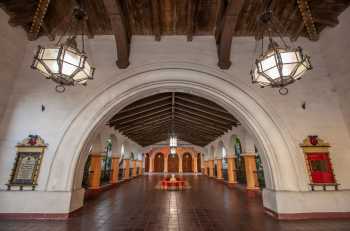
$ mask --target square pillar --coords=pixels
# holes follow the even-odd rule
[[[128,159],[123,160],[125,161],[124,177],[125,180],[128,180],[130,177],[130,160]]]
[[[193,159],[193,171],[194,173],[198,173],[197,157],[196,155]]]
[[[214,160],[210,160],[208,161],[209,163],[209,177],[214,177]]]
[[[90,168],[91,172],[89,178],[89,187],[93,189],[97,189],[100,187],[101,169],[101,165],[102,157],[104,157],[100,154],[92,154],[91,157],[91,163]]]
[[[231,186],[237,183],[236,168],[235,158],[237,157],[233,156],[229,156],[227,157],[228,169],[228,181],[229,187],[231,184]]]
[[[149,161],[149,173],[155,172],[154,171],[154,158],[151,158],[150,156]]]
[[[112,157],[111,168],[112,172],[110,178],[110,183],[113,184],[117,183],[118,182],[119,166],[119,159],[121,158],[117,157]]]
[[[217,159],[217,179],[219,180],[223,180],[222,171],[222,159]]]
[[[181,158],[179,155],[179,173],[183,173],[182,159],[182,155]]]
[[[204,161],[203,163],[204,167],[204,175],[208,176],[208,161]]]
[[[132,177],[136,177],[137,175],[137,160],[132,160],[132,167],[133,165],[132,173]]]
[[[245,167],[247,186],[247,190],[259,190],[259,184],[257,175],[256,162],[256,154],[254,153],[247,153],[243,155]]]
[[[164,156],[164,173],[168,173],[168,156]]]
[[[143,161],[141,160],[137,161],[139,162],[139,175],[143,175]]]

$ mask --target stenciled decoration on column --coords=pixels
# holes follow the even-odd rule
[[[303,140],[303,143],[299,145],[303,150],[308,171],[309,174],[310,184],[312,191],[320,187],[324,190],[327,190],[327,186],[330,186],[337,190],[339,185],[336,181],[330,156],[329,149],[332,146],[325,142],[316,135],[311,135]]]
[[[256,42],[254,54],[257,57],[250,73],[252,78],[252,83],[256,83],[262,87],[270,86],[280,88],[278,92],[282,95],[288,94],[288,90],[286,86],[300,79],[304,74],[304,73],[312,68],[310,61],[310,57],[304,54],[301,47],[293,48],[292,44],[287,44],[286,40],[282,37],[282,34],[286,34],[282,25],[275,17],[272,11],[272,7],[271,6],[272,0],[265,0],[265,11],[260,16],[257,23],[258,27],[256,36]],[[276,42],[278,38],[279,43]],[[267,46],[265,43],[265,39],[267,43]]]
[[[37,181],[39,174],[40,169],[43,155],[47,145],[42,138],[38,135],[30,135],[25,139],[16,145],[16,157],[8,185],[7,183],[8,190],[17,189],[22,190],[28,187],[34,191],[37,185]]]
[[[33,61],[31,67],[39,72],[48,79],[50,79],[58,84],[56,87],[56,91],[61,93],[65,91],[65,86],[86,85],[87,81],[93,79],[95,68],[90,66],[90,65],[87,61],[87,57],[84,44],[84,25],[86,24],[87,14],[82,5],[81,5],[73,10],[71,20],[67,28],[54,46],[39,46]],[[78,44],[76,40],[80,33],[81,37],[81,49],[78,48]],[[65,42],[61,42],[65,35],[67,35]]]

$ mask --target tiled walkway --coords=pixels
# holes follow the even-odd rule
[[[241,189],[228,189],[225,185],[218,183],[203,176],[186,176],[193,188],[182,192],[168,192],[156,190],[155,186],[160,176],[144,176],[126,183],[117,188],[102,194],[99,198],[87,202],[84,208],[74,217],[66,221],[0,221],[0,231],[9,230],[44,231],[57,231],[76,230],[89,231],[96,230],[100,231],[115,230],[211,230],[264,231],[300,231],[304,230],[323,231],[350,231],[350,220],[297,221],[278,221],[264,214],[260,198],[247,197]]]

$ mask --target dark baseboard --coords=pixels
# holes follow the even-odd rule
[[[323,219],[350,219],[350,212],[325,212],[305,213],[277,213],[268,208],[264,208],[266,214],[267,214],[278,220],[304,220]]]

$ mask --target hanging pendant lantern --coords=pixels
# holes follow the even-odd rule
[[[307,70],[312,69],[309,56],[305,55],[300,47],[294,48],[289,47],[280,34],[280,30],[276,21],[273,17],[271,9],[267,11],[259,17],[259,23],[262,28],[261,33],[257,35],[256,49],[260,47],[261,50],[258,55],[251,71],[252,83],[256,83],[261,87],[271,86],[280,88],[279,93],[283,95],[288,94],[288,89],[284,86],[286,86],[301,78]],[[272,33],[278,34],[278,37],[281,42],[280,46],[272,37]],[[265,51],[264,42],[264,35],[267,34],[268,44]]]
[[[56,90],[58,92],[65,92],[65,86],[86,85],[88,80],[93,79],[95,68],[90,66],[90,65],[87,61],[87,57],[84,48],[84,21],[87,17],[85,11],[79,7],[73,10],[73,17],[75,25],[77,27],[81,26],[82,34],[82,50],[79,49],[76,41],[77,33],[70,35],[64,43],[61,43],[63,35],[62,36],[55,45],[45,47],[39,46],[31,67],[39,72],[48,79],[50,79],[57,83]],[[67,29],[70,30],[71,26]],[[66,31],[65,33],[71,31]]]

